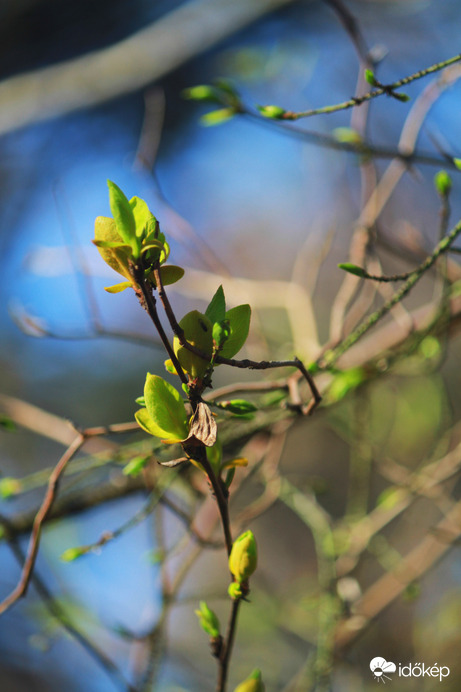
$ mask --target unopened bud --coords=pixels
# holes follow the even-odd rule
[[[452,181],[450,175],[444,170],[440,170],[435,174],[434,179],[434,183],[437,191],[440,196],[445,197],[450,193],[452,185]]]
[[[200,610],[196,610],[195,612],[198,617],[200,625],[203,629],[210,637],[215,638],[219,637],[220,631],[220,624],[218,619],[215,613],[208,606],[205,601],[200,601]]]
[[[264,117],[272,119],[282,119],[286,112],[284,108],[274,105],[267,105],[265,106],[258,106],[259,111]]]
[[[255,669],[249,677],[235,688],[234,692],[265,692],[265,686],[262,680],[261,670]]]
[[[257,565],[257,550],[255,538],[251,530],[247,530],[233,544],[229,559],[229,568],[235,579],[238,584],[248,580],[255,570]]]

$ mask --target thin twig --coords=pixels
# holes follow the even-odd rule
[[[112,660],[83,632],[72,622],[68,614],[59,602],[53,595],[45,583],[38,575],[35,570],[31,576],[31,582],[35,588],[44,605],[51,615],[58,621],[65,631],[79,643],[83,648],[121,689],[136,692],[134,688],[129,684]],[[15,558],[21,566],[25,560],[25,556],[11,528],[8,520],[4,517],[0,517],[0,522],[8,537],[8,543]]]
[[[3,600],[0,604],[0,616],[18,600],[25,595],[31,578],[40,543],[41,530],[43,523],[51,509],[57,493],[60,478],[67,465],[80,449],[85,441],[85,435],[79,432],[74,440],[64,453],[50,476],[47,491],[41,506],[35,518],[26,558],[18,584],[8,597]]]
[[[360,97],[354,97],[341,103],[309,110],[296,112],[290,111],[286,112],[282,117],[283,120],[296,120],[309,117],[316,115],[333,113],[342,110],[353,108],[382,95],[390,95],[398,89],[417,80],[441,70],[461,60],[461,53],[444,61],[434,64],[429,67],[419,71],[392,83],[371,91]]]
[[[225,639],[221,655],[218,661],[218,678],[216,690],[218,692],[225,692],[227,680],[228,669],[234,641],[235,637],[237,621],[241,599],[237,599],[233,601]]]
[[[432,253],[411,275],[400,289],[378,310],[373,313],[360,325],[351,333],[334,349],[324,354],[320,367],[329,367],[335,363],[341,355],[347,351],[353,345],[371,328],[411,291],[414,286],[435,263],[442,254],[448,251],[451,245],[456,239],[461,232],[461,220],[446,237],[441,240]]]

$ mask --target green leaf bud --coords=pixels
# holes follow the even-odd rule
[[[228,588],[228,593],[231,598],[231,599],[236,600],[240,599],[243,595],[242,589],[240,585],[236,582],[231,582],[231,583]]]
[[[265,692],[265,686],[262,680],[262,675],[260,669],[255,669],[249,677],[235,688],[234,692]]]
[[[373,70],[369,69],[365,69],[364,76],[366,81],[370,86],[374,87],[379,86],[379,85],[374,74]]]
[[[18,494],[22,491],[22,486],[21,481],[13,477],[5,477],[0,480],[0,497],[3,499],[8,499]]]
[[[83,547],[78,547],[70,548],[66,550],[61,554],[60,558],[62,561],[69,562],[73,561],[84,555],[88,552],[88,548],[85,546],[81,546]]]
[[[181,94],[182,98],[189,100],[211,102],[220,103],[220,99],[218,94],[216,88],[209,85],[199,85],[191,87],[182,90]]]
[[[229,558],[229,568],[237,583],[240,584],[250,578],[257,566],[257,548],[255,539],[251,530],[248,530],[234,541]]]
[[[264,106],[257,106],[258,109],[262,116],[271,119],[282,119],[287,111],[281,107],[274,105],[266,105]]]
[[[357,131],[352,128],[348,127],[338,127],[333,130],[333,134],[336,140],[339,142],[347,144],[354,144],[359,145],[363,143],[363,140],[361,136]]]
[[[220,624],[218,619],[215,613],[208,606],[205,601],[200,601],[200,609],[195,611],[195,614],[198,616],[199,622],[204,631],[211,637],[215,638],[219,637],[220,633]]]
[[[366,273],[365,272],[362,268],[352,263],[340,263],[337,267],[349,273],[364,279]]]
[[[453,158],[453,163],[458,170],[461,170],[461,158]]]
[[[228,401],[219,402],[218,406],[222,409],[226,410],[235,415],[245,415],[257,411],[257,407],[252,403],[246,400],[242,399],[236,399]]]
[[[213,126],[224,123],[229,120],[236,115],[236,110],[233,106],[224,108],[212,111],[201,116],[200,121],[202,125],[209,126]]]
[[[407,102],[410,100],[410,96],[404,93],[400,92],[393,92],[395,91],[391,92],[392,97],[399,101],[403,102]]]
[[[450,175],[444,170],[440,170],[435,174],[434,179],[434,184],[439,195],[443,197],[447,197],[451,190],[452,186],[452,181]]]

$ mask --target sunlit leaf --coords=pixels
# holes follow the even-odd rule
[[[152,222],[155,227],[155,217],[149,209],[147,203],[143,200],[136,196],[128,200],[132,211],[135,223],[135,230],[137,238],[143,238],[149,233]]]
[[[164,265],[159,269],[162,283],[164,286],[173,284],[180,280],[184,275],[184,270],[182,267],[175,265]],[[149,276],[149,280],[155,285],[156,285],[154,274],[153,271]]]
[[[171,441],[177,441],[186,438],[188,434],[187,418],[184,403],[179,393],[175,388],[160,377],[156,375],[148,374],[146,380],[144,391],[146,406],[150,422],[149,426],[150,430],[157,430],[153,434],[161,438]]]
[[[128,288],[132,287],[133,284],[130,282],[122,282],[108,287],[104,287],[104,290],[109,293],[113,294],[121,292],[127,289]]]
[[[251,316],[251,308],[247,303],[228,310],[225,315],[225,319],[229,321],[230,330],[230,334],[219,354],[227,358],[232,358],[243,346],[248,336]]]
[[[116,228],[113,218],[98,216],[95,221],[95,243],[101,256],[106,263],[115,271],[128,279],[131,279],[128,262],[131,252],[131,248],[127,249],[126,246],[108,247],[107,243],[122,243],[122,240]],[[107,245],[101,248],[101,241]]]
[[[225,298],[223,289],[222,285],[220,285],[214,295],[207,308],[205,312],[206,316],[208,317],[212,324],[220,322],[224,320],[226,311]]]
[[[136,226],[134,214],[129,202],[122,190],[112,181],[108,180],[107,182],[109,190],[109,201],[116,228],[122,239],[126,244],[130,245],[135,255],[139,253],[140,246],[136,234]]]

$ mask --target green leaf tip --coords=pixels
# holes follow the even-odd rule
[[[360,267],[352,263],[341,263],[336,266],[341,269],[349,273],[359,277],[363,279],[366,275],[365,271]]]
[[[222,285],[220,285],[216,291],[205,312],[206,315],[211,322],[214,323],[220,322],[224,320],[226,311],[225,297]]]

